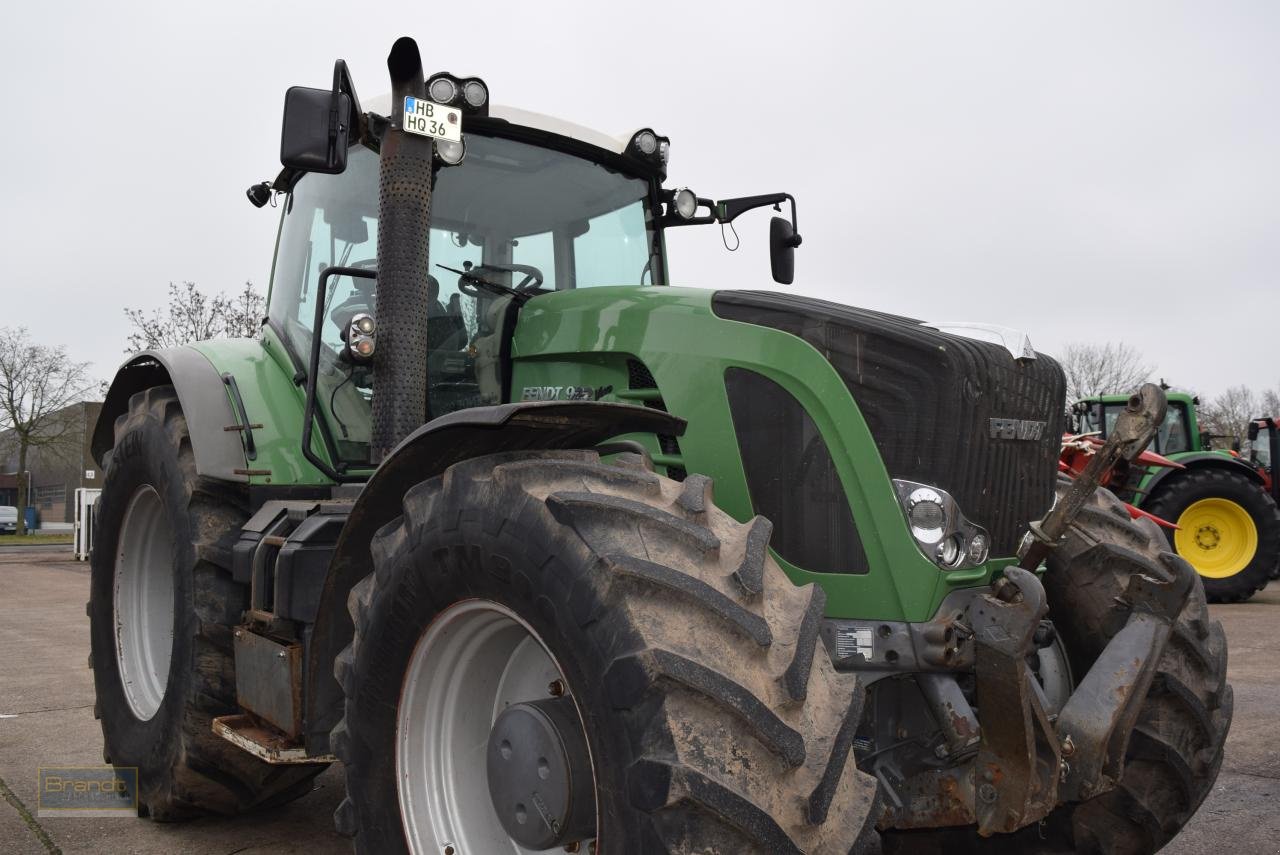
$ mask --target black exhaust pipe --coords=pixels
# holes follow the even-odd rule
[[[404,438],[427,420],[427,279],[429,272],[429,233],[434,144],[432,138],[410,134],[402,130],[405,96],[425,97],[424,77],[419,49],[414,40],[404,36],[395,42],[387,59],[392,88],[391,123],[382,136],[380,158],[380,196],[377,244],[377,282],[376,299],[377,345],[373,362],[375,379],[372,406],[371,460],[378,463]]]

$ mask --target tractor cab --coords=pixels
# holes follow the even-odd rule
[[[1247,453],[1249,462],[1264,480],[1267,490],[1280,503],[1280,482],[1277,478],[1277,461],[1280,461],[1280,430],[1274,417],[1260,417],[1251,420],[1248,429],[1248,443]]]
[[[729,222],[750,209],[791,202],[791,221],[776,217],[770,231],[774,279],[790,283],[796,244],[794,201],[787,193],[714,201],[685,188],[663,189],[671,142],[647,127],[618,138],[532,112],[490,105],[484,81],[438,73],[424,83],[430,99],[399,95],[375,99],[364,113],[340,60],[332,92],[296,87],[287,94],[281,159],[286,168],[274,182],[251,186],[248,196],[259,207],[277,193],[284,201],[269,298],[268,333],[281,341],[300,377],[307,377],[309,402],[335,475],[370,471],[381,457],[372,448],[374,382],[380,327],[378,288],[391,271],[377,271],[386,175],[379,155],[389,133],[430,144],[429,162],[395,177],[408,196],[419,192],[424,216],[386,241],[399,250],[421,243],[423,269],[413,271],[402,289],[412,297],[394,311],[414,314],[426,336],[426,419],[460,410],[508,401],[511,338],[521,306],[541,294],[601,286],[659,286],[667,283],[664,231],[670,227]]]
[[[502,117],[507,112],[499,109],[468,124],[466,159],[436,173],[428,233],[430,266],[420,281],[421,310],[426,326],[430,416],[504,400],[499,368],[515,310],[532,297],[552,291],[605,285],[642,286],[664,284],[666,267],[658,224],[664,212],[655,166],[619,163],[626,141],[616,142],[617,152],[591,152],[567,136],[546,130],[554,122],[522,113],[519,127]],[[342,174],[303,174],[292,185],[283,208],[267,321],[304,369],[314,341],[320,341],[317,381],[320,411],[340,460],[352,466],[369,460],[370,405],[374,382],[372,364],[378,333],[376,268],[379,230],[379,161],[373,140],[352,145]],[[322,287],[321,274],[329,268],[344,270]]]

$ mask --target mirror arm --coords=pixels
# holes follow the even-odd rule
[[[715,204],[712,209],[715,213],[715,219],[721,223],[730,223],[743,213],[760,207],[771,206],[780,211],[782,202],[789,202],[791,209],[791,223],[794,234],[788,242],[789,246],[794,248],[801,244],[801,238],[799,233],[795,198],[790,193],[775,193],[724,200]]]
[[[337,59],[334,67],[332,92],[329,115],[328,153],[330,161],[334,160],[336,147],[339,137],[339,126],[341,122],[346,121],[348,129],[359,128],[360,105],[349,70],[344,60]],[[341,108],[341,96],[345,91],[349,96],[349,114],[344,117],[339,115]]]

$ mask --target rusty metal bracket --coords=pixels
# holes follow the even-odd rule
[[[969,612],[976,643],[975,669],[981,737],[976,764],[976,802],[974,807],[980,835],[1009,833],[1043,818],[1057,805],[1062,750],[1036,689],[1026,659],[1028,651],[1034,650],[1033,636],[1047,609],[1046,594],[1037,576],[1017,567],[1006,569],[1003,583],[973,603]]]
[[[1071,487],[1040,521],[1031,523],[1028,537],[1019,548],[1019,567],[1033,571],[1061,541],[1069,527],[1110,471],[1122,461],[1131,462],[1145,449],[1164,420],[1167,409],[1167,397],[1159,386],[1149,383],[1144,385],[1128,401],[1108,433],[1107,440],[1075,479]]]
[[[1184,560],[1170,554],[1164,562],[1172,577],[1166,581],[1143,574],[1145,566],[1139,555],[1112,544],[1098,544],[1082,554],[1078,561],[1112,567],[1126,564],[1133,568],[1126,591],[1118,600],[1130,606],[1130,615],[1124,627],[1109,642],[1062,709],[1056,723],[1056,732],[1063,743],[1073,747],[1059,790],[1063,800],[1085,800],[1113,788],[1121,775],[1130,734],[1143,702],[1151,686],[1160,657],[1195,582],[1195,572]],[[1097,572],[1112,572],[1100,566]]]

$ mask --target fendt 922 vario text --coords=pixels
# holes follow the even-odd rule
[[[1056,481],[1065,392],[1061,369],[1021,339],[991,344],[973,326],[951,328],[774,292],[669,288],[666,232],[775,206],[769,237],[774,279],[789,283],[797,245],[795,202],[785,193],[719,200],[663,185],[671,144],[649,127],[620,140],[528,112],[492,107],[482,79],[423,73],[416,44],[401,38],[389,54],[392,98],[363,108],[341,61],[331,89],[290,89],[285,102],[281,174],[248,194],[282,210],[267,315],[259,340],[207,342],[134,356],[114,378],[94,440],[107,474],[98,512],[90,605],[97,704],[109,762],[140,767],[141,804],[157,820],[269,807],[302,795],[325,764],[341,759],[348,791],[335,820],[360,853],[850,853],[881,839],[886,852],[1153,852],[1179,831],[1215,781],[1231,711],[1223,631],[1208,616],[1196,573],[1097,484],[1105,468],[1138,454],[1163,416],[1164,394],[1148,386],[1132,398],[1094,463],[1073,484]]]

